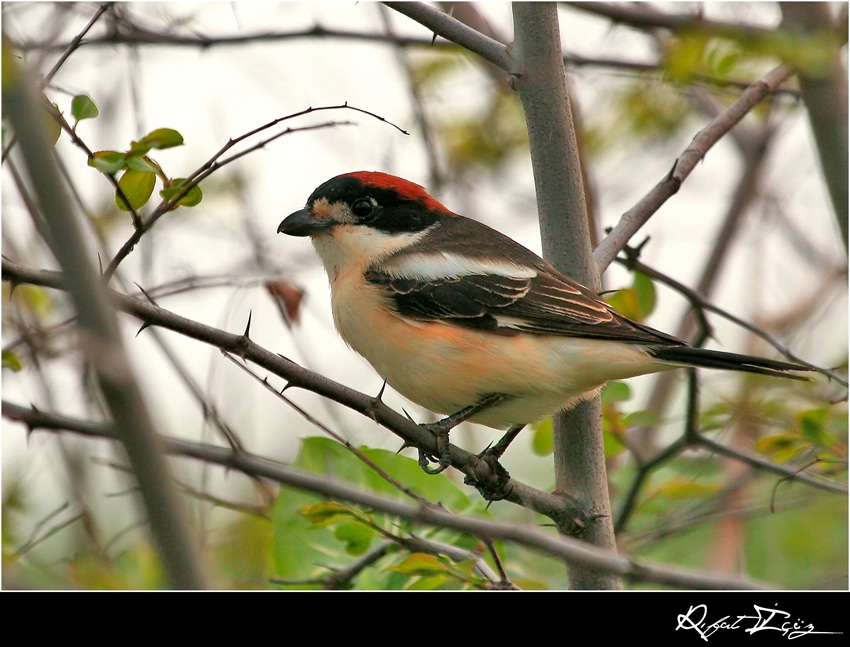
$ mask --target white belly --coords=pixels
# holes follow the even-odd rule
[[[525,335],[505,336],[465,329],[446,324],[410,321],[391,313],[383,303],[381,291],[355,281],[332,282],[332,303],[336,327],[345,341],[368,361],[393,388],[412,401],[436,413],[451,414],[479,401],[482,396],[494,393],[506,394],[512,398],[474,416],[472,421],[497,428],[535,422],[594,394],[605,382],[670,368],[652,359],[637,346],[610,341]]]

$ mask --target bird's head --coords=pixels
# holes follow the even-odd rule
[[[288,216],[279,226],[278,232],[296,236],[320,236],[339,225],[363,226],[391,234],[402,233],[414,233],[429,228],[442,215],[453,215],[444,206],[426,192],[424,188],[407,180],[384,173],[361,171],[337,176],[325,182],[315,189],[307,201],[306,207]]]
[[[329,273],[340,271],[353,264],[370,263],[416,242],[440,225],[441,220],[455,215],[427,193],[423,187],[398,177],[379,172],[360,171],[337,176],[325,182],[315,189],[308,199],[305,208],[291,214],[281,222],[277,232],[295,236],[310,236]]]

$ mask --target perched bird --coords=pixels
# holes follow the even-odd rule
[[[809,368],[793,363],[690,347],[686,342],[625,318],[590,290],[557,271],[552,265],[513,240],[483,224],[452,212],[415,183],[384,173],[360,171],[337,176],[320,185],[307,200],[306,207],[283,219],[277,232],[295,236],[310,236],[330,280],[334,322],[342,338],[400,393],[434,413],[449,414],[465,411],[470,420],[495,428],[519,427],[563,410],[592,395],[608,381],[687,366],[715,368],[792,377],[787,371],[805,371]]]

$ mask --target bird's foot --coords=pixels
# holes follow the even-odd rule
[[[481,452],[472,463],[471,470],[464,479],[464,484],[475,487],[484,499],[490,502],[502,500],[508,497],[511,493],[512,489],[509,485],[511,477],[507,470],[500,464],[497,453],[493,452],[493,447],[489,447]]]
[[[491,502],[505,499],[511,492],[511,488],[507,487],[510,480],[510,476],[506,469],[500,464],[499,460],[508,447],[525,425],[513,425],[496,444],[489,446],[477,456],[478,461],[473,468],[474,475],[469,475],[465,478],[464,483],[476,487],[483,498]]]
[[[444,471],[451,463],[449,432],[455,427],[483,410],[509,398],[506,394],[493,393],[482,397],[478,402],[434,423],[421,424],[420,426],[429,431],[435,436],[436,446],[436,455],[431,455],[420,449],[419,454],[419,464],[426,473],[433,474],[438,474]],[[438,466],[434,468],[429,467],[431,462],[437,462]]]
[[[451,463],[449,436],[449,432],[452,427],[447,427],[443,424],[448,418],[429,424],[422,424],[421,426],[429,431],[435,436],[436,448],[436,456],[428,454],[420,448],[418,461],[420,466],[426,473],[434,475],[443,472]],[[436,468],[431,468],[430,463],[436,461],[438,464]]]

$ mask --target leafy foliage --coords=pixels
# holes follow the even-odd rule
[[[124,195],[116,191],[115,200],[116,204],[121,211],[137,210],[147,204],[153,192],[157,177],[161,180],[163,187],[159,194],[172,210],[179,206],[193,207],[201,202],[203,195],[199,185],[193,183],[187,191],[183,188],[186,178],[169,178],[163,171],[159,164],[147,155],[152,149],[163,150],[183,145],[183,137],[178,131],[167,128],[159,128],[147,134],[138,141],[132,141],[128,149],[122,152],[111,150],[95,151],[87,163],[103,173],[111,175],[124,171],[117,183]],[[96,107],[95,112],[92,116],[97,116]]]
[[[378,512],[363,509],[347,504],[329,501],[286,487],[281,487],[272,515],[276,576],[297,588],[304,587],[300,582],[328,579],[333,569],[341,569],[351,561],[352,556],[361,556],[385,540],[395,541],[400,549],[415,537],[448,543],[466,550],[473,550],[477,543],[461,533],[436,529],[421,529]],[[405,552],[393,547],[368,574],[344,585],[371,588],[456,588],[461,585],[474,587],[481,584],[480,577],[474,577],[468,569],[447,563],[441,558],[418,557],[410,561]],[[315,437],[302,439],[302,449],[293,466],[308,472],[323,474],[364,491],[410,502],[410,497],[339,443],[325,438]],[[445,474],[434,476],[425,474],[415,460],[383,450],[360,447],[359,451],[383,473],[413,492],[426,495],[427,499],[460,514],[484,514],[482,502],[473,503],[465,492],[452,483]]]

